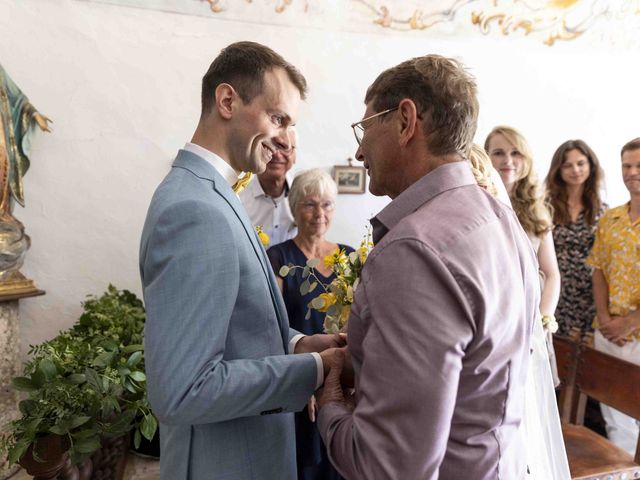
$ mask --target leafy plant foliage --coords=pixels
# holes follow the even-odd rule
[[[111,285],[101,297],[90,296],[83,304],[83,313],[76,324],[53,339],[30,349],[31,360],[25,364],[23,375],[13,380],[13,387],[26,393],[27,398],[18,404],[23,417],[11,423],[12,431],[0,439],[0,451],[7,451],[10,463],[16,463],[33,443],[34,458],[38,459],[38,439],[51,434],[66,436],[70,445],[70,455],[73,462],[79,464],[99,449],[101,438],[120,436],[133,429],[135,442],[138,446],[143,436],[151,441],[157,429],[157,421],[150,409],[146,393],[146,377],[144,371],[143,333],[145,314],[142,302],[132,293],[126,290],[120,291]]]

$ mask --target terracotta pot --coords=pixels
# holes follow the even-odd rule
[[[37,461],[33,456],[33,443],[28,449],[18,463],[36,480],[79,480],[79,475],[78,468],[72,465],[68,455],[69,443],[66,437],[54,435],[50,435],[38,439],[35,445],[37,454],[42,461]]]

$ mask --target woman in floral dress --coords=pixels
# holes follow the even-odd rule
[[[590,147],[582,140],[569,140],[560,145],[554,154],[546,180],[548,202],[553,208],[553,236],[561,279],[561,293],[555,314],[559,327],[559,334],[568,335],[572,327],[578,327],[583,334],[592,330],[591,324],[595,316],[595,307],[593,301],[591,277],[591,268],[585,264],[585,260],[593,244],[597,221],[606,208],[600,197],[600,191],[603,179],[603,173],[596,155]]]

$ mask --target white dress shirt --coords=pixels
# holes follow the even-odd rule
[[[226,161],[216,154],[199,145],[193,143],[187,142],[183,149],[192,153],[202,158],[212,165],[225,179],[232,187],[238,179],[239,175],[235,171]]]
[[[286,181],[285,190],[282,195],[276,198],[272,198],[265,193],[260,183],[258,178],[254,178],[244,190],[240,192],[239,196],[254,226],[261,226],[270,239],[269,246],[276,245],[294,237],[297,233],[297,229],[294,224],[293,216],[288,201],[288,189],[290,183],[288,179]]]

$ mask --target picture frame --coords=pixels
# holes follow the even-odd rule
[[[334,179],[338,188],[338,193],[357,194],[361,194],[365,192],[366,180],[366,171],[364,167],[356,166],[334,166]]]

